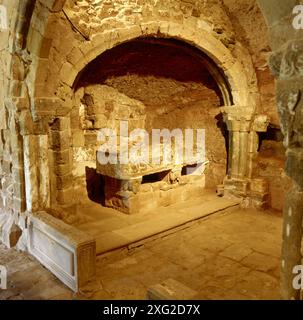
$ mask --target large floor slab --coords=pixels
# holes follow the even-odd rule
[[[210,215],[219,213],[230,212],[239,208],[239,201],[218,197],[214,192],[206,192],[198,199],[177,204],[167,207],[158,208],[156,212],[147,212],[143,214],[133,215],[127,215],[113,210],[112,217],[108,216],[108,212],[102,213],[99,207],[93,216],[89,211],[87,214],[92,221],[77,226],[80,230],[84,231],[92,236],[96,238],[97,255],[101,255],[125,247],[132,245],[133,248],[137,242],[139,246],[146,241],[157,237],[161,237],[163,233],[188,227],[189,224],[204,218]],[[82,214],[86,214],[85,208]]]

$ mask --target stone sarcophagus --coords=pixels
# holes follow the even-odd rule
[[[103,155],[101,151],[97,151],[97,172],[104,178],[105,205],[113,208],[128,214],[143,212],[176,203],[176,202],[189,200],[199,196],[205,187],[205,176],[204,172],[208,163],[205,159],[200,161],[195,157],[187,158],[187,161],[177,164],[174,158],[169,162],[165,162],[163,157],[159,157],[158,162],[153,159],[149,159],[149,161],[137,163],[132,162],[125,164],[119,161],[121,158],[119,152],[116,154],[106,155],[116,158],[117,162],[113,164],[109,163],[103,165],[99,159]]]
[[[29,252],[36,258],[65,284],[71,289],[76,292],[94,278],[95,274],[95,268],[96,246],[95,240],[81,231],[63,222],[44,212],[39,212],[30,216],[28,231],[28,244]]]

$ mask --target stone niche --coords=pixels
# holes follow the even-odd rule
[[[77,187],[80,200],[84,193],[100,193],[93,197],[100,198],[103,204],[126,213],[133,213],[199,197],[205,188],[216,190],[217,185],[222,184],[227,171],[227,155],[228,133],[219,107],[225,104],[220,88],[225,85],[223,76],[211,60],[200,51],[191,46],[177,40],[156,38],[138,38],[107,51],[93,61],[82,71],[75,84],[74,108],[72,112],[71,125],[73,140],[73,173],[79,183]],[[206,153],[203,161],[194,158],[186,159],[177,165],[174,160],[163,163],[163,142],[159,143],[160,157],[158,165],[152,165],[150,161],[143,165],[126,165],[121,163],[102,165],[97,161],[100,146],[99,131],[105,127],[117,133],[118,148],[108,151],[111,155],[119,156],[122,151],[119,144],[122,140],[129,145],[129,134],[135,129],[144,129],[151,135],[153,129],[181,130],[184,134],[186,129],[205,129]],[[127,130],[121,133],[121,122],[127,123]],[[178,148],[178,143],[172,138],[172,149]]]

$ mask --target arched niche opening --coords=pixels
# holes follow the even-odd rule
[[[113,202],[120,202],[113,195],[119,191],[129,191],[137,193],[141,190],[160,193],[165,182],[177,189],[176,185],[185,190],[175,193],[176,197],[169,197],[173,203],[179,198],[185,200],[193,194],[198,194],[205,188],[215,191],[217,185],[222,184],[227,171],[228,151],[228,132],[220,112],[220,106],[233,105],[231,91],[223,73],[208,56],[196,48],[182,41],[169,38],[144,37],[125,42],[105,52],[89,63],[78,76],[74,84],[74,107],[71,114],[71,127],[73,139],[73,174],[79,181],[77,187],[79,195],[84,195],[85,188],[90,199],[120,209],[120,205],[114,205]],[[203,169],[204,182],[199,181],[201,177],[192,177],[190,165],[180,166],[180,170],[165,168],[147,172],[138,180],[136,174],[130,177],[131,182],[124,184],[123,179],[111,174],[98,174],[96,170],[96,153],[100,145],[98,134],[101,129],[108,128],[119,131],[122,121],[127,121],[129,133],[135,129],[145,129],[149,134],[154,129],[167,130],[205,129],[206,147],[206,160],[210,162]],[[114,200],[108,203],[103,188],[109,189]],[[191,189],[193,183],[197,188]],[[137,182],[140,186],[134,186]]]

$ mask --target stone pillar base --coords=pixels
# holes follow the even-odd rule
[[[268,206],[269,198],[268,182],[264,179],[244,179],[246,180],[238,179],[234,179],[226,178],[224,182],[224,196],[230,197],[230,198],[234,197],[240,199],[238,198],[243,198],[242,205],[244,207],[251,207],[259,209],[264,209]]]
[[[227,177],[224,181],[224,195],[227,195],[235,197],[240,198],[246,197],[249,187],[249,183],[247,180],[228,178]]]
[[[259,209],[264,209],[268,207],[269,199],[269,186],[268,182],[264,179],[251,179],[250,182],[250,188],[249,192],[250,206]]]

